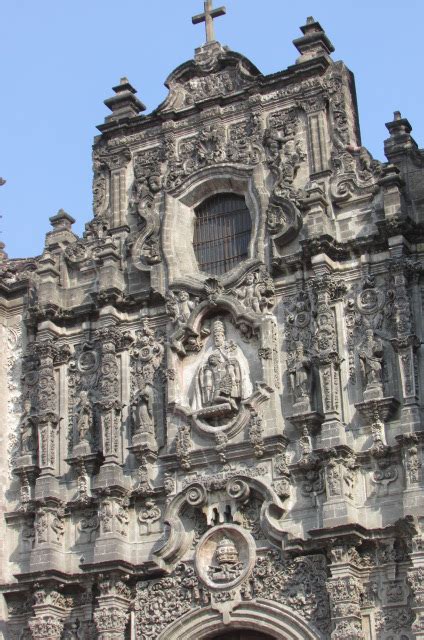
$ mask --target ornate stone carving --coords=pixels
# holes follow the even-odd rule
[[[220,320],[215,320],[212,328],[213,346],[206,352],[203,364],[198,369],[193,405],[196,412],[196,417],[200,420],[218,425],[223,424],[234,416],[239,410],[241,401],[249,397],[253,391],[249,377],[249,369],[246,358],[237,345],[233,342],[226,339],[225,324]]]
[[[98,387],[98,397],[96,403],[100,413],[102,436],[103,453],[107,461],[117,460],[119,455],[119,439],[121,420],[120,384],[119,368],[116,356],[116,349],[119,339],[119,333],[112,327],[97,330],[96,339],[100,345],[101,351],[101,360]]]
[[[150,533],[153,524],[161,519],[161,509],[156,505],[154,501],[150,500],[146,500],[145,505],[141,509],[138,516],[138,520],[143,530],[145,529],[147,533]]]
[[[60,640],[63,629],[63,622],[53,615],[46,615],[44,616],[37,617],[29,621],[29,627],[34,640]]]
[[[107,496],[102,499],[99,510],[100,530],[101,535],[110,534],[117,534],[125,538],[128,534],[129,519],[128,512],[129,500],[125,497],[111,496]]]
[[[303,343],[300,341],[296,343],[296,350],[293,356],[289,370],[290,382],[294,400],[294,408],[297,405],[304,407],[305,403],[310,408],[309,398],[310,399],[312,391],[312,359],[306,355],[305,352]]]
[[[36,513],[35,524],[35,540],[36,546],[44,543],[51,544],[61,545],[62,543],[65,530],[64,517],[64,511],[63,507],[55,505],[47,505],[39,508]]]
[[[252,413],[249,425],[249,439],[254,451],[256,457],[261,458],[264,453],[264,431],[262,422],[262,418],[255,412]]]
[[[182,424],[178,429],[176,437],[176,454],[182,469],[187,470],[191,470],[190,453],[192,448],[191,437],[191,430],[189,425]]]
[[[325,560],[323,556],[316,555],[301,557],[295,560],[282,561],[278,552],[270,552],[266,555],[258,557],[249,580],[242,582],[239,589],[239,599],[251,601],[257,598],[279,602],[291,608],[325,634],[329,629],[329,607],[326,589],[326,575]],[[217,606],[221,603],[230,601],[236,594],[226,590],[217,592],[215,584],[211,587],[203,586],[190,566],[182,564],[177,567],[173,576],[148,583],[138,582],[135,602],[136,632],[137,640],[145,640],[158,637],[161,632],[175,620],[197,607]]]
[[[233,525],[215,527],[206,533],[198,544],[195,563],[197,572],[200,578],[209,589],[230,589],[234,587],[247,577],[252,571],[255,561],[255,545],[250,535],[241,528]]]
[[[23,456],[27,455],[32,456],[36,451],[37,447],[35,427],[35,419],[32,410],[31,400],[27,399],[24,402],[23,412],[20,425],[20,452]]]
[[[141,330],[136,332],[136,340],[131,350],[132,382],[133,391],[131,403],[132,409],[133,433],[132,446],[137,448],[140,452],[146,450],[157,451],[154,418],[155,388],[157,388],[157,373],[162,363],[164,348],[160,340],[155,336],[155,332],[151,329],[147,320],[145,320]]]
[[[237,287],[230,291],[242,304],[247,310],[257,313],[271,313],[275,304],[275,287],[272,279],[264,267],[255,272],[248,273]]]
[[[271,236],[277,245],[281,247],[287,244],[293,240],[299,232],[302,225],[302,218],[298,208],[291,199],[274,194],[270,200],[267,212],[267,226]]]
[[[166,308],[168,315],[177,326],[186,326],[192,312],[199,300],[197,297],[191,299],[190,294],[186,291],[183,290],[179,291],[168,291]]]

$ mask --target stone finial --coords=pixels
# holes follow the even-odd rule
[[[111,122],[134,117],[146,110],[146,106],[135,96],[137,92],[126,77],[121,77],[119,84],[112,88],[116,95],[115,95],[105,100],[104,104],[112,111],[112,115],[105,118],[105,122]]]
[[[60,209],[57,214],[49,218],[51,225],[55,231],[63,230],[68,229],[70,230],[72,226],[75,222],[75,219],[69,214],[62,209]]]
[[[385,125],[389,132],[391,136],[395,136],[401,134],[407,134],[411,133],[412,129],[411,125],[407,119],[402,117],[401,111],[395,111],[393,115],[393,120],[389,122]]]
[[[324,56],[324,57],[329,58],[331,53],[335,50],[331,42],[319,23],[311,15],[306,19],[306,24],[300,28],[304,36],[294,40],[293,43],[300,53],[302,55],[298,58],[297,63],[301,63],[306,62],[312,59]]]
[[[385,154],[390,163],[395,164],[400,161],[401,156],[411,150],[419,148],[411,135],[412,127],[408,119],[402,117],[401,111],[395,111],[393,115],[393,120],[389,122],[385,125],[389,132],[390,136],[384,143]]]

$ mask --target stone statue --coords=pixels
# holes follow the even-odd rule
[[[292,391],[296,403],[297,402],[305,398],[309,398],[311,393],[311,371],[312,363],[310,358],[304,353],[304,346],[302,342],[296,342],[296,350],[293,363],[289,370]]]
[[[152,384],[148,381],[147,381],[142,388],[137,391],[132,402],[133,414],[133,419],[136,433],[153,433],[154,429],[153,403],[154,401],[154,389]]]
[[[250,396],[252,391],[251,385],[248,375],[248,364],[246,359],[239,348],[234,342],[226,340],[225,329],[223,321],[215,320],[212,331],[214,348],[207,356],[206,362],[200,366],[197,377],[195,402],[196,408],[204,408],[227,404],[232,412],[238,410],[241,400]]]
[[[362,365],[366,383],[366,390],[373,388],[382,388],[383,382],[382,378],[383,356],[383,345],[381,339],[375,337],[372,329],[366,329],[366,335],[359,355]]]
[[[82,390],[79,395],[79,400],[76,406],[76,427],[78,438],[78,443],[87,442],[93,425],[93,412],[89,397],[88,391]]]
[[[260,301],[261,297],[258,288],[258,284],[253,273],[248,273],[241,287],[236,290],[236,295],[241,301],[244,306],[251,309],[257,313],[261,313],[261,308]]]
[[[230,582],[239,577],[243,569],[243,564],[240,560],[237,548],[233,541],[225,537],[220,540],[217,546],[214,557],[217,564],[209,566],[208,575],[211,580],[216,583],[223,583]]]
[[[34,453],[36,447],[34,418],[31,414],[31,401],[27,399],[24,402],[24,411],[21,419],[20,432],[21,454],[25,455]]]

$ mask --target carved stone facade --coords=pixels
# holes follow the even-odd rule
[[[424,640],[424,429],[421,424],[424,397],[423,340],[424,155],[411,136],[411,126],[398,112],[387,126],[386,163],[375,161],[360,141],[353,77],[344,65],[331,59],[332,45],[319,24],[310,18],[295,43],[301,57],[284,72],[264,77],[249,60],[213,41],[196,50],[194,59],[178,67],[167,80],[170,95],[149,116],[125,77],[106,104],[111,111],[93,145],[93,216],[81,238],[72,231],[73,218],[63,211],[54,216],[43,254],[36,259],[4,260],[0,274],[0,406],[2,411],[0,517],[1,598],[0,631],[7,640],[164,640],[211,638],[229,630],[253,629],[277,639],[352,640]],[[216,194],[242,195],[252,222],[246,257],[219,277],[200,270],[192,242],[197,207]]]

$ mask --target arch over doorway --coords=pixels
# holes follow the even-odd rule
[[[235,630],[228,632],[223,632],[210,638],[210,640],[275,640],[275,637],[261,633],[257,631],[239,630]]]
[[[194,610],[173,623],[159,635],[158,640],[220,640],[221,636],[225,640],[225,634],[232,632],[240,634],[244,631],[257,632],[259,640],[261,634],[265,634],[265,639],[268,640],[267,636],[274,640],[324,640],[325,636],[309,625],[296,613],[279,603],[260,599],[248,602],[242,602],[232,610],[229,624],[224,624],[222,614],[216,610],[209,607]]]

